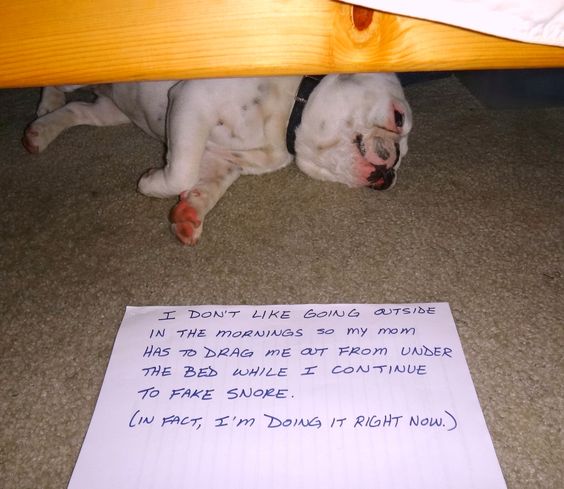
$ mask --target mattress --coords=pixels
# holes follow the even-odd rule
[[[439,22],[497,36],[524,42],[560,46],[564,46],[564,0],[428,0],[424,1],[414,0],[346,0],[350,3],[392,13]]]

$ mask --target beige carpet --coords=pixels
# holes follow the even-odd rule
[[[564,109],[494,111],[483,109],[453,77],[411,86],[407,92],[415,113],[415,130],[396,187],[385,194],[311,180],[293,167],[265,176],[240,178],[208,218],[201,243],[195,248],[182,248],[168,232],[167,213],[174,201],[151,200],[136,193],[134,184],[144,169],[160,164],[163,151],[160,145],[132,127],[104,128],[78,127],[65,132],[46,152],[36,157],[26,154],[19,141],[25,124],[33,117],[37,90],[0,90],[0,233],[0,384],[0,487],[4,489],[65,488],[92,413],[118,326],[126,305],[275,303],[448,301],[452,307],[467,359],[509,489],[562,488],[563,446],[563,268]]]

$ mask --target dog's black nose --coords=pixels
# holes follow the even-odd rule
[[[394,183],[395,179],[395,171],[391,168],[389,169],[384,166],[377,166],[373,172],[369,175],[368,180],[369,184],[369,188],[377,190],[385,190],[389,188]]]

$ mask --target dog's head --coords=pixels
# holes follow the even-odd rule
[[[408,149],[407,137],[412,125],[412,114],[397,77],[390,73],[371,73],[367,74],[337,75],[326,76],[312,93],[303,113],[302,122],[296,132],[296,162],[300,169],[310,176],[318,179],[339,182],[352,187],[366,186],[378,190],[390,188],[395,182],[397,170]]]

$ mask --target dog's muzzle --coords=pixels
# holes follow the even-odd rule
[[[384,165],[378,165],[380,166],[375,166],[375,170],[369,175],[368,180],[369,184],[369,188],[376,190],[385,190],[391,187],[394,183],[396,176],[396,171],[392,168],[388,168]]]
[[[392,167],[390,169],[385,165],[373,165],[375,170],[368,176],[369,188],[377,190],[385,190],[389,188],[394,184],[396,177],[396,169],[398,165],[400,157],[400,151],[399,144],[395,143],[396,158]]]

